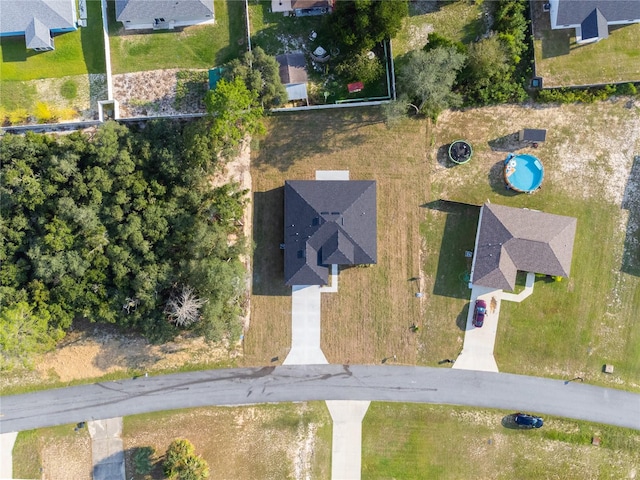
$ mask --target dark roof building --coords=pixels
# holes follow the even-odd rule
[[[38,51],[54,50],[54,44],[52,33],[62,33],[77,30],[77,16],[75,0],[0,0],[0,37],[19,36],[25,36],[26,48]]]
[[[285,283],[289,285],[324,285],[328,283],[329,265],[335,264],[342,265],[373,264],[377,263],[377,226],[376,181],[317,180],[315,181],[286,181],[284,188],[284,261]]]
[[[505,290],[514,290],[517,270],[565,277],[569,276],[572,258],[572,254],[577,222],[576,218],[545,213],[540,211],[501,206],[487,203],[481,208],[470,283]]]
[[[115,0],[116,20],[122,22],[126,29],[169,29],[203,23],[212,23],[214,19],[214,9],[213,0]]]
[[[307,86],[308,77],[306,69],[306,59],[303,53],[289,53],[275,56],[279,64],[279,74],[282,82],[286,89],[289,101],[308,99]]]
[[[597,41],[608,37],[608,26],[635,23],[640,22],[640,1],[636,0],[549,0],[551,24],[553,29],[576,28],[576,42],[583,43]]]

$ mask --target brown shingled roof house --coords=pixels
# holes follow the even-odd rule
[[[517,271],[531,272],[564,277],[569,277],[577,222],[576,218],[551,214],[533,210],[509,207],[485,203],[481,209],[476,239],[471,278],[472,284],[510,291],[514,290]]]

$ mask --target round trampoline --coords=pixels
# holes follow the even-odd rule
[[[504,163],[504,179],[509,189],[519,192],[531,193],[541,187],[544,176],[544,169],[542,164],[537,157],[529,154],[518,154],[520,155],[509,154]]]
[[[448,151],[449,157],[454,163],[458,164],[462,164],[466,163],[471,159],[472,153],[472,149],[469,143],[463,140],[457,140],[450,144]]]

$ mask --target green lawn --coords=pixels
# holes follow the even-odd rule
[[[545,30],[540,32],[540,38],[534,41],[534,49],[537,75],[543,77],[544,87],[552,87],[640,81],[640,24],[612,27],[608,38],[593,44],[576,45],[573,30]]]
[[[162,479],[160,466],[161,458],[170,442],[176,438],[186,438],[194,444],[196,452],[208,462],[212,479],[274,479],[297,478],[329,479],[330,475],[332,423],[329,413],[324,402],[287,403],[237,407],[215,407],[163,412],[125,417],[123,431],[127,477],[139,480],[146,478]],[[137,449],[150,446],[156,451],[153,460],[156,465],[152,477],[134,476],[133,457]],[[161,430],[156,425],[163,425]]]
[[[92,470],[91,461],[90,438],[87,428],[75,429],[75,424],[19,432],[13,450],[13,478],[90,478]]]
[[[53,78],[91,73],[105,73],[105,68],[100,1],[94,0],[87,1],[88,27],[82,27],[75,31],[54,36],[55,50],[47,52],[36,52],[26,49],[24,37],[1,38],[0,43],[0,54],[2,62],[0,66],[0,77],[3,81],[21,81],[45,78]]]
[[[545,426],[539,430],[530,431],[507,428],[502,425],[503,419],[513,412],[490,410],[477,410],[448,406],[408,404],[372,403],[363,421],[362,479],[419,479],[432,478],[440,480],[468,478],[497,479],[521,479],[559,478],[566,479],[601,478],[632,478],[640,460],[640,435],[637,431],[545,416]],[[599,436],[602,444],[598,447],[591,445],[592,436]]]
[[[393,49],[394,57],[400,57],[409,51],[423,48],[426,44],[429,32],[434,31],[454,41],[469,43],[483,32],[484,27],[481,15],[482,9],[479,2],[449,1],[437,2],[437,7],[432,12],[424,13],[415,10],[405,21],[402,29],[393,41]],[[410,8],[418,8],[413,6]]]
[[[115,21],[115,1],[108,0],[108,11],[112,69],[114,74],[151,70],[178,68],[208,68],[222,64],[236,57],[246,49],[246,31],[244,9],[244,2],[233,0],[215,0],[214,4],[216,24],[210,25],[193,26],[173,31],[143,31],[125,32],[121,23]]]
[[[37,100],[48,101],[48,98],[37,98],[36,88],[33,83],[26,83],[33,80],[57,78],[63,77],[105,73],[105,62],[100,1],[91,0],[87,2],[88,26],[80,28],[76,31],[54,36],[55,50],[48,52],[35,52],[26,49],[24,37],[0,38],[0,108],[9,111],[21,108],[30,111]]]
[[[500,107],[449,113],[440,118],[434,131],[432,155],[442,158],[447,143],[461,137],[470,140],[474,149],[474,156],[469,164],[445,169],[440,162],[433,164],[431,175],[431,196],[421,230],[427,247],[425,271],[430,283],[429,311],[439,312],[430,321],[423,336],[435,346],[422,357],[424,362],[434,364],[437,360],[455,355],[461,346],[469,292],[460,279],[461,273],[469,269],[463,251],[473,248],[478,213],[469,207],[438,208],[440,198],[478,205],[488,200],[501,205],[532,208],[547,212],[577,217],[578,221],[570,278],[559,282],[536,281],[533,294],[522,303],[502,302],[494,356],[501,371],[559,378],[584,377],[587,382],[635,390],[640,389],[637,380],[640,369],[640,330],[636,327],[640,307],[640,277],[634,274],[638,268],[622,268],[625,251],[631,248],[627,235],[627,213],[620,204],[629,177],[634,154],[640,147],[640,141],[628,135],[638,128],[637,112],[624,108],[624,101],[617,104],[574,105],[546,110]],[[542,190],[534,195],[516,194],[504,189],[500,166],[507,152],[496,146],[500,139],[524,127],[534,125],[550,128],[548,141],[534,152],[545,164],[545,179]],[[612,377],[601,372],[604,363],[613,364],[616,370]],[[640,202],[635,195],[633,205]]]

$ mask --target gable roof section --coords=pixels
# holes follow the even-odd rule
[[[328,266],[332,264],[350,265],[361,264],[372,264],[377,262],[377,246],[376,181],[323,181],[286,181],[284,189],[284,254],[285,284],[290,285],[325,285],[328,281]]]
[[[597,7],[589,14],[581,24],[581,36],[583,41],[597,38],[602,39],[607,38],[609,35],[607,20],[602,13]]]
[[[615,22],[638,19],[640,18],[640,1],[636,0],[559,0],[556,22],[557,26],[566,25],[578,25],[583,23],[596,9],[600,11],[602,16],[609,22]]]
[[[26,46],[28,49],[51,48],[52,46],[52,41],[49,28],[36,18],[33,18],[27,27],[25,33]]]
[[[50,39],[50,30],[63,29],[76,29],[76,14],[74,0],[0,0],[1,5],[0,24],[0,34],[13,33],[17,34],[26,33],[29,27],[33,38],[41,38],[43,30],[47,29],[47,38]]]
[[[129,19],[142,19],[165,18],[169,19],[186,17],[191,18],[202,18],[211,17],[214,13],[212,0],[116,0],[116,20],[123,22]]]
[[[276,59],[280,65],[279,70],[280,77],[283,84],[289,84],[306,83],[308,79],[306,68],[306,59],[303,53],[291,53],[287,54],[276,55]]]
[[[485,203],[481,211],[473,271],[471,283],[506,290],[513,290],[515,286],[516,274],[518,270],[567,277],[570,271],[577,220],[572,217],[561,216],[532,210],[508,207]]]

